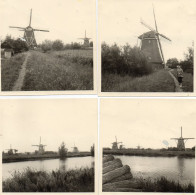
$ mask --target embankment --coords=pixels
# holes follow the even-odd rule
[[[176,156],[180,157],[195,158],[195,151],[174,151],[162,150],[144,149],[131,149],[113,150],[105,150],[104,148],[103,153],[104,154],[120,155],[135,156],[145,156],[154,157],[158,156],[167,157],[172,157]]]
[[[57,154],[45,154],[41,155],[35,154],[17,154],[13,155],[3,155],[3,156],[2,162],[5,163],[17,162],[26,161],[45,160],[43,159],[57,159],[61,157]],[[69,153],[67,154],[67,158],[76,157],[82,157],[91,156],[91,153],[89,152],[80,152],[78,153]]]

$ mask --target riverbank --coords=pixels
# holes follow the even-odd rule
[[[39,160],[52,159],[56,159],[60,158],[59,154],[45,154],[41,155],[37,154],[23,154],[7,155],[3,154],[2,162],[5,163],[19,162],[26,161],[34,161]],[[91,156],[91,153],[89,152],[70,153],[68,151],[67,158],[78,157],[84,157]]]
[[[162,150],[144,149],[130,149],[112,150],[105,150],[104,148],[103,153],[105,155],[109,155],[107,154],[115,155],[119,155],[136,156],[143,156],[154,157],[158,156],[165,157],[173,157],[175,156],[187,158],[195,158],[195,151],[174,151]]]
[[[24,172],[20,173],[21,172],[15,172],[12,177],[12,178],[4,180],[3,183],[3,192],[94,192],[94,168],[89,168],[73,170],[68,171],[64,172],[60,171],[53,171],[49,173],[48,173],[44,171],[38,171],[32,170],[28,168]]]
[[[194,191],[194,184],[190,182],[191,183],[181,184],[177,179],[177,177],[175,180],[171,180],[167,178],[162,176],[154,178],[149,177],[147,178],[140,177],[136,177],[132,175],[131,168],[127,165],[123,165],[121,160],[111,155],[106,155],[108,156],[104,156],[103,160],[102,181],[102,191],[105,192],[189,192],[193,193]]]

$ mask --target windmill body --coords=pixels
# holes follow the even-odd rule
[[[86,31],[85,29],[85,34],[84,38],[79,38],[77,39],[82,39],[84,41],[83,44],[84,47],[90,47],[90,40],[91,38],[86,37]]]
[[[78,147],[75,146],[75,143],[73,148],[72,146],[73,150],[72,152],[75,153],[79,153]]]
[[[170,138],[176,141],[177,143],[177,149],[181,151],[184,151],[186,149],[185,146],[186,141],[190,139],[195,139],[193,138],[183,138],[182,135],[182,126],[181,129],[181,137],[179,138]]]
[[[157,36],[153,31],[148,31],[150,32],[147,32],[143,34],[138,37],[141,41],[141,49],[146,57],[147,57],[148,61],[153,64],[157,64],[162,65],[163,63],[163,62],[159,49],[158,43]]]
[[[41,136],[40,139],[40,143],[37,145],[31,145],[34,146],[38,147],[38,151],[35,152],[38,152],[38,154],[44,154],[45,152],[45,147],[46,145],[41,144]]]
[[[33,32],[37,31],[48,32],[50,31],[46,30],[35,29],[31,27],[32,12],[32,8],[30,14],[30,19],[29,26],[25,27],[27,28],[23,27],[10,26],[10,28],[16,28],[20,30],[18,31],[24,31],[24,38],[29,48],[34,49],[36,47],[37,47],[36,39],[35,38],[35,33]]]
[[[141,51],[143,52],[147,59],[150,63],[155,65],[155,70],[156,68],[156,67],[161,68],[166,67],[163,51],[161,43],[160,38],[161,37],[169,41],[171,41],[169,38],[162,34],[158,32],[158,29],[155,16],[154,7],[153,8],[153,12],[155,25],[155,29],[153,28],[147,24],[142,20],[141,19],[141,24],[145,26],[149,31],[144,33],[138,37],[141,41]]]
[[[120,144],[121,143],[122,145],[122,142],[118,142],[117,139],[117,137],[115,137],[116,141],[112,143],[112,149],[114,150],[118,150],[119,149],[118,144]]]

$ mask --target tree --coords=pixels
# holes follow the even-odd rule
[[[65,158],[67,155],[67,148],[65,148],[65,145],[63,141],[59,148],[59,154],[61,159]]]
[[[187,53],[184,54],[185,58],[185,60],[180,62],[181,68],[182,66],[183,71],[188,72],[193,74],[193,61],[194,51],[193,47],[188,47],[188,49]]]
[[[63,42],[60,40],[55,40],[52,45],[52,49],[55,50],[60,51],[58,50],[63,50],[64,46]]]
[[[179,60],[178,62],[177,58],[171,58],[167,60],[167,63],[166,63],[169,68],[176,68],[177,66],[178,64],[179,66]]]
[[[41,45],[41,49],[45,52],[50,51],[52,48],[52,43],[53,45],[52,41],[48,40],[44,40],[46,41],[43,41]]]

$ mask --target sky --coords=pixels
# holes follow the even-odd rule
[[[90,147],[94,144],[96,144],[97,130],[97,99],[55,99],[27,100],[20,99],[16,100],[1,100],[0,126],[3,136],[3,150],[9,149],[11,144],[13,149],[18,149],[18,152],[32,152],[38,149],[31,146],[39,144],[40,135],[42,139],[42,144],[46,144],[46,151],[57,151],[61,143],[64,142],[67,148],[71,151],[74,144],[78,147],[79,151],[90,151]]]
[[[105,42],[111,45],[111,44],[116,43],[121,46],[128,43],[132,46],[137,45],[137,37],[145,32],[150,31],[140,23],[141,17],[147,24],[153,28],[155,28],[153,13],[153,9],[152,4],[154,5],[157,24],[159,33],[160,33],[170,38],[172,41],[171,43],[163,38],[161,40],[162,45],[165,59],[176,57],[178,59],[184,59],[184,53],[187,52],[187,47],[191,47],[195,36],[196,22],[196,5],[195,0],[127,0],[99,0],[99,37],[101,42]],[[138,40],[138,46],[140,46],[140,42]]]
[[[26,27],[29,25],[30,13],[30,9],[34,10],[33,11],[32,16],[32,27],[39,29],[49,30],[51,32],[35,32],[35,36],[38,44],[47,39],[52,40],[61,39],[64,43],[79,42],[83,42],[77,38],[84,37],[85,31],[86,29],[87,33],[87,37],[93,38],[93,34],[95,21],[94,14],[95,5],[94,0],[44,0],[0,0],[0,23],[1,21],[0,37],[3,38],[8,34],[16,38],[23,37],[23,32],[16,29],[9,28],[9,26],[13,26]]]
[[[175,139],[174,141],[169,138],[180,138],[180,129],[182,125],[183,137],[190,138],[195,138],[196,120],[196,109],[195,111],[196,104],[196,100],[172,100],[142,99],[101,99],[100,130],[101,134],[100,138],[102,147],[110,147],[111,149],[112,144],[111,143],[115,141],[115,136],[117,136],[118,141],[122,141],[126,148],[135,148],[139,145],[143,148],[151,148],[155,149],[166,148],[168,147],[162,141],[166,141],[169,143],[169,147],[176,147]],[[193,147],[195,144],[195,140],[188,140],[185,145],[187,147]]]

